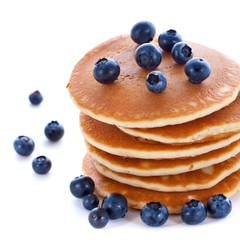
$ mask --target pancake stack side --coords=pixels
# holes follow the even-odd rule
[[[148,202],[154,201],[163,203],[168,209],[170,214],[179,214],[183,205],[192,199],[196,199],[206,203],[209,197],[215,194],[223,194],[230,197],[240,190],[240,98],[238,94],[240,83],[240,69],[238,64],[226,56],[216,51],[195,43],[190,43],[194,52],[194,57],[202,57],[210,63],[212,71],[210,77],[200,84],[193,84],[189,82],[184,72],[184,66],[175,63],[170,53],[163,52],[162,61],[157,69],[165,74],[167,81],[167,88],[161,93],[153,93],[148,90],[145,84],[145,78],[150,71],[142,69],[135,63],[134,53],[138,45],[133,43],[129,35],[121,35],[105,42],[92,49],[76,64],[67,87],[74,102],[80,110],[80,127],[88,150],[82,162],[82,171],[94,180],[97,194],[104,196],[112,192],[122,193],[127,199],[130,207],[140,209]],[[93,77],[92,70],[95,62],[102,57],[114,58],[119,63],[121,71],[117,80],[110,84],[100,84]],[[157,45],[156,39],[152,42]]]

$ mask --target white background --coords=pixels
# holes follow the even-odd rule
[[[239,229],[240,215],[240,194],[236,194],[232,199],[233,209],[230,215],[226,219],[218,220],[207,218],[202,224],[195,226],[188,226],[183,223],[179,216],[171,216],[165,225],[159,228],[152,228],[145,225],[141,222],[138,211],[130,210],[124,219],[113,220],[103,229],[98,230],[91,227],[87,220],[88,212],[82,206],[82,201],[74,198],[70,193],[69,188],[70,181],[76,176],[81,175],[81,161],[86,151],[83,140],[79,130],[78,121],[79,111],[69,97],[66,87],[73,67],[82,56],[95,45],[113,36],[130,32],[131,27],[140,20],[148,20],[154,23],[158,33],[173,28],[179,31],[184,39],[201,43],[221,51],[240,62],[239,28],[240,16],[237,1],[207,1],[203,0],[193,1],[153,1],[149,0],[145,1],[107,1],[103,0],[93,1],[44,1],[7,1],[0,0],[0,111],[1,115],[0,134],[0,170],[0,239],[80,239],[87,238],[114,239],[119,236],[125,239],[132,237],[140,239],[166,239],[211,238],[222,239],[230,236]],[[13,149],[13,140],[20,135],[26,135],[34,139],[36,147],[31,156],[27,157],[18,156]],[[56,143],[51,143],[46,140],[43,131],[46,124],[55,119],[65,126],[65,134],[62,140]],[[49,174],[42,176],[35,174],[31,167],[32,159],[40,155],[45,155],[51,159],[53,165]],[[28,94],[38,89],[43,94],[44,100],[40,106],[32,106],[28,100]]]

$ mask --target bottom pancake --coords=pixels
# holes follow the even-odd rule
[[[127,198],[129,206],[133,208],[140,209],[147,203],[152,201],[161,202],[167,207],[170,214],[179,214],[183,205],[187,202],[192,199],[196,199],[201,201],[205,203],[212,195],[219,194],[223,194],[230,197],[240,190],[240,170],[235,172],[211,188],[202,190],[196,190],[185,192],[162,192],[140,188],[130,186],[126,184],[123,184],[103,176],[96,169],[93,160],[87,152],[84,158],[82,164],[83,172],[94,180],[96,193],[103,197],[110,193],[114,192],[118,192],[122,194]]]
[[[240,154],[225,161],[208,167],[193,171],[174,175],[154,176],[147,177],[137,176],[129,174],[118,173],[111,170],[105,166],[99,163],[95,159],[94,162],[95,166],[98,172],[107,177],[122,183],[124,183],[135,187],[139,187],[151,190],[161,191],[168,192],[182,192],[186,191],[195,190],[206,189],[212,187],[225,178],[234,172],[240,169]]]

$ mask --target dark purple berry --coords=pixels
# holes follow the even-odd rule
[[[184,64],[188,61],[193,57],[193,53],[192,49],[190,45],[184,42],[177,42],[173,47],[171,52],[172,56],[176,63],[180,64]]]
[[[92,210],[92,209],[97,207],[99,203],[99,201],[98,197],[94,194],[90,194],[92,193],[89,194],[84,196],[83,199],[83,204],[84,208],[88,210]]]
[[[156,46],[150,43],[144,43],[137,48],[135,52],[135,60],[138,65],[142,68],[150,70],[157,68],[161,62],[162,58],[162,54],[159,48]]]
[[[181,217],[184,223],[185,222],[186,224],[193,225],[198,224],[204,221],[207,215],[207,210],[205,205],[201,202],[193,199],[185,204],[182,209],[181,212]]]
[[[155,27],[151,22],[147,21],[142,21],[137,23],[132,27],[130,35],[133,41],[137,43],[138,44],[148,43],[148,42],[152,41],[155,35],[156,31]]]
[[[52,165],[51,160],[44,156],[40,156],[38,157],[34,159],[33,159],[32,163],[32,167],[35,172],[39,174],[45,174],[49,172],[51,168]]]
[[[146,78],[146,83],[148,90],[152,91],[150,92],[158,93],[163,92],[167,85],[167,83],[165,75],[159,71],[152,71],[154,72],[149,73]]]
[[[29,99],[30,101],[33,105],[37,105],[41,103],[43,99],[43,97],[41,93],[37,90],[35,91],[29,95]]]
[[[104,198],[102,202],[102,208],[104,208],[107,212],[109,216],[110,220],[111,219],[123,218],[127,212],[128,210],[128,205],[127,200],[122,194],[118,193],[111,193],[104,197]]]
[[[149,202],[143,207],[140,213],[140,216],[143,222],[149,226],[157,227],[162,225],[167,221],[168,217],[168,210],[165,205],[164,205],[159,202]]]
[[[87,195],[90,194],[92,194],[94,191],[95,186],[94,182],[91,178],[87,176],[82,175],[78,177],[76,177],[71,181],[70,186],[70,190],[73,196],[77,197],[78,198],[82,198]]]
[[[15,150],[19,155],[24,156],[29,156],[33,151],[35,147],[35,145],[34,141],[30,138],[26,136],[19,136],[19,137],[15,139],[13,145]]]
[[[232,208],[232,204],[229,198],[225,196],[222,194],[217,194],[219,195],[214,195],[211,197],[209,199],[207,203],[207,210],[211,217],[212,216],[214,218],[221,218],[225,217],[231,212]]]
[[[97,208],[99,207],[92,209],[89,214],[88,219],[90,224],[95,228],[101,228],[105,227],[109,220],[109,218],[108,214],[106,210],[102,208]]]
[[[47,138],[51,141],[57,141],[61,139],[63,137],[64,133],[64,129],[62,125],[56,121],[51,121],[51,122],[47,124],[44,130],[44,132]]]
[[[185,72],[188,77],[190,82],[197,84],[199,84],[203,81],[208,78],[211,72],[211,68],[207,61],[201,58],[197,58],[197,57],[189,60],[185,65]]]
[[[113,59],[109,58],[100,58],[95,64],[93,70],[93,75],[96,80],[100,83],[104,84],[108,84],[111,83],[117,79],[120,73],[120,68],[118,62]]]
[[[177,42],[181,42],[182,41],[182,37],[181,36],[176,30],[172,29],[169,30],[164,32],[159,35],[158,41],[159,45],[164,51],[171,52],[171,51],[173,47]]]

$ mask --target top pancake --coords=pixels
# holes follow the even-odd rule
[[[67,86],[71,96],[78,107],[85,113],[96,119],[107,123],[125,127],[130,127],[147,128],[178,124],[190,121],[207,115],[220,109],[234,101],[237,95],[240,82],[240,69],[238,64],[224,55],[216,51],[195,43],[190,43],[194,53],[194,57],[201,57],[208,61],[211,67],[211,73],[209,77],[200,84],[194,84],[189,82],[184,70],[184,65],[177,64],[172,58],[170,53],[162,52],[162,61],[157,69],[165,74],[167,81],[167,87],[163,92],[158,94],[150,92],[147,88],[145,82],[146,76],[151,71],[140,68],[135,62],[134,55],[136,49],[138,45],[132,41],[129,35],[122,35],[104,42],[91,50],[77,63],[73,70],[68,86]],[[101,84],[95,80],[92,73],[94,64],[102,57],[107,57],[115,59],[120,64],[120,74],[117,80],[110,84]],[[157,37],[152,43],[158,46]]]

